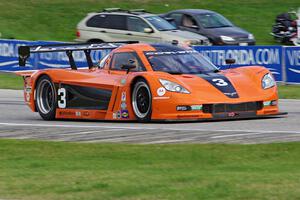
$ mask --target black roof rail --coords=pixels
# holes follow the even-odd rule
[[[123,9],[119,8],[105,8],[101,11],[104,12],[116,12],[125,11]]]
[[[133,14],[137,15],[147,13],[151,13],[149,12],[144,9],[133,9],[127,10],[119,8],[106,8],[101,11],[102,12],[110,12],[108,13],[115,12],[121,12]]]

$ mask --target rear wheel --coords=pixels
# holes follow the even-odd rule
[[[151,120],[152,106],[152,97],[150,89],[147,83],[144,79],[139,79],[135,84],[133,88],[132,97],[132,105],[134,113],[138,121],[143,122],[147,122]]]
[[[53,83],[49,76],[45,75],[44,75],[38,80],[36,88],[36,106],[37,110],[42,118],[45,120],[51,120],[55,119],[57,97],[54,84]]]

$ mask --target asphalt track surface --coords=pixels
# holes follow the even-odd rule
[[[55,121],[45,121],[41,119],[38,113],[34,113],[24,104],[23,100],[22,91],[10,90],[0,90],[0,138],[9,138],[39,140],[79,142],[106,142],[113,143],[118,142],[127,143],[150,144],[173,143],[238,143],[242,144],[263,143],[279,142],[300,141],[300,100],[280,100],[280,104],[281,111],[290,113],[286,116],[260,119],[227,121],[207,122],[196,122],[156,123],[148,123],[144,124],[133,122],[116,122],[94,121],[65,121],[61,120]]]

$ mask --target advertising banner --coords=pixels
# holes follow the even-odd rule
[[[244,66],[263,66],[269,69],[273,74],[276,80],[291,83],[296,83],[300,84],[300,47],[265,46],[197,46],[193,48],[209,58],[215,65],[221,69],[225,69]],[[33,70],[51,68],[68,68],[70,67],[67,56],[65,52],[55,52],[49,53],[31,54],[30,58],[28,59],[25,67],[20,67],[18,63],[18,47],[24,45],[37,45],[54,44],[60,42],[48,41],[32,41],[12,40],[0,39],[0,71],[16,71]],[[77,67],[87,67],[86,57],[84,53],[79,51],[78,52],[74,51],[73,54]],[[92,51],[91,56],[94,63],[96,63],[102,58],[110,52],[110,50],[105,50],[101,51]],[[235,59],[237,63],[228,66],[225,62],[226,59]]]
[[[31,54],[27,62],[25,67],[20,67],[18,63],[18,47],[26,45],[39,45],[56,44],[62,42],[42,41],[38,41],[30,42],[32,41],[9,40],[0,40],[0,71],[16,71],[33,70],[51,68],[68,68],[70,67],[66,53],[67,52],[55,52],[47,53]],[[84,52],[78,51],[74,51],[73,56],[76,63],[77,67],[81,68],[82,67],[87,67],[87,63],[86,58]],[[101,51],[91,51],[92,59],[94,63],[98,62],[99,60],[110,52],[109,50],[105,50]]]
[[[285,58],[284,58],[286,73],[286,82],[289,83],[300,83],[300,47],[290,46],[292,47],[284,47],[284,52]]]
[[[263,66],[269,69],[272,73],[277,81],[282,81],[282,46],[198,46],[193,48],[210,59],[215,65],[221,69],[227,69],[230,67],[253,66]],[[227,65],[225,62],[226,59],[234,59],[236,60],[235,64]]]

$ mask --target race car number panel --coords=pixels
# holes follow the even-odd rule
[[[239,96],[237,93],[237,92],[232,84],[229,79],[225,76],[221,74],[211,73],[213,74],[199,74],[198,76],[206,80],[207,81],[216,88],[220,91],[225,95],[230,98],[239,98]]]
[[[109,90],[90,87],[81,86],[65,84],[61,84],[59,89],[58,90],[58,108],[78,109],[93,110],[107,110],[110,100],[112,93],[113,92]]]

